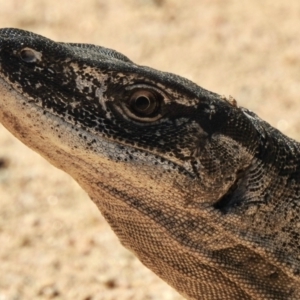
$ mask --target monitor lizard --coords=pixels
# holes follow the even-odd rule
[[[59,43],[33,33],[17,29],[0,29],[0,122],[15,136],[54,165],[71,175],[90,196],[125,247],[131,250],[144,264],[188,299],[300,299],[300,152],[299,143],[287,137],[247,109],[239,106],[233,98],[227,98],[206,90],[182,77],[135,64],[125,56],[113,50],[89,44]]]

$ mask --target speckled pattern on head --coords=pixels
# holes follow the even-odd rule
[[[18,29],[0,29],[0,122],[19,139],[53,164],[71,175],[87,192],[111,226],[124,246],[133,251],[144,264],[188,299],[300,299],[300,249],[299,245],[300,211],[300,163],[299,144],[281,133],[248,110],[237,106],[235,101],[208,91],[181,77],[135,64],[122,54],[107,48],[85,44],[58,43],[38,35]]]

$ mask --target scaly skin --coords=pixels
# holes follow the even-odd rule
[[[54,165],[68,173],[85,189],[118,236],[123,245],[135,253],[143,263],[188,299],[300,299],[300,250],[299,243],[300,213],[300,164],[299,143],[285,136],[248,110],[237,106],[236,102],[205,90],[184,78],[135,64],[117,51],[91,45],[58,43],[32,33],[16,29],[1,29],[0,34],[0,122],[19,139]]]

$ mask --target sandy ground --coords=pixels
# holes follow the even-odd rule
[[[124,0],[46,1],[0,0],[0,27],[17,27],[33,31],[59,41],[85,42],[98,44],[118,50],[138,63],[185,76],[206,88],[224,95],[232,95],[240,105],[249,108],[294,139],[300,139],[299,101],[300,95],[300,0],[294,0],[226,0],[177,0]],[[77,184],[67,175],[53,167],[19,142],[0,126],[0,300],[41,299],[119,300],[142,299],[178,300],[182,298],[174,291],[138,262],[133,255],[123,248],[95,206]]]

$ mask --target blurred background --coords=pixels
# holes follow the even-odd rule
[[[226,0],[110,0],[61,1],[31,0],[0,0],[0,27],[17,27],[35,32],[57,41],[92,43],[115,49],[124,54],[137,63],[184,76],[205,88],[226,96],[232,95],[240,105],[248,108],[286,134],[300,140],[300,120],[298,116],[300,108],[300,1],[296,0]],[[140,299],[178,300],[182,298],[152,273],[140,264],[134,256],[122,247],[94,205],[78,185],[67,175],[51,166],[47,162],[24,146],[0,125],[0,300],[39,299],[121,300]]]

